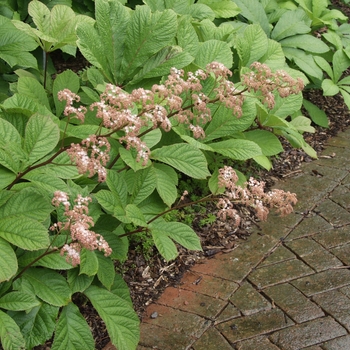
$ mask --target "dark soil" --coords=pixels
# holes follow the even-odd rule
[[[254,215],[247,208],[239,208],[242,217],[242,221],[238,229],[234,229],[232,223],[216,221],[212,224],[203,223],[210,213],[215,213],[215,207],[210,204],[193,215],[192,227],[196,230],[202,242],[203,252],[190,252],[179,246],[179,255],[177,259],[168,263],[162,258],[154,248],[147,249],[147,259],[140,251],[141,245],[135,244],[129,253],[128,260],[123,264],[116,267],[123,275],[129,287],[135,310],[141,318],[146,306],[158,298],[167,286],[178,284],[181,277],[186,270],[199,260],[205,259],[221,251],[227,252],[233,249],[239,240],[244,239],[249,235],[249,229],[256,224]],[[329,119],[329,128],[327,129],[315,126],[316,130],[315,134],[304,134],[306,141],[319,153],[324,149],[327,139],[348,128],[350,124],[350,113],[343,100],[342,96],[324,97],[320,90],[309,90],[304,92],[304,97],[326,112]],[[270,188],[277,180],[293,176],[298,173],[300,166],[303,162],[309,162],[313,160],[301,150],[293,148],[286,142],[282,140],[285,151],[273,160],[273,170],[268,172],[255,168],[249,164],[244,164],[249,171],[254,172],[256,177],[265,181]],[[96,349],[103,349],[109,340],[105,325],[90,304],[80,306],[81,311],[87,320],[92,330],[96,344]],[[66,60],[58,53],[51,58],[58,72],[68,69],[79,70],[87,64],[84,58],[80,55],[75,59],[70,58]],[[350,18],[350,7],[337,0],[332,1],[334,6],[341,9]],[[45,345],[50,348],[50,342]],[[46,347],[39,347],[35,349],[43,349]]]

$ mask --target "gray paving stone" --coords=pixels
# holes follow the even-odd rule
[[[320,211],[320,215],[324,218],[332,225],[336,227],[338,227],[346,225],[350,223],[350,213],[343,208],[339,205],[328,199],[324,200],[321,204],[317,206],[316,210]]]
[[[259,288],[265,288],[265,287],[279,283],[282,283],[308,275],[309,275],[315,272],[300,260],[295,259],[293,260],[284,261],[277,264],[267,266],[254,270],[248,277],[249,281]]]
[[[293,231],[287,236],[286,241],[289,241],[294,239],[303,237],[312,236],[316,234],[324,231],[325,230],[330,229],[333,227],[327,221],[318,215],[314,215],[310,217],[305,217]]]
[[[276,332],[269,337],[272,341],[275,344],[283,350],[297,350],[335,338],[347,334],[345,329],[330,317],[327,317],[296,325]]]
[[[350,284],[350,271],[343,269],[334,269],[330,270],[324,271],[318,273],[295,280],[291,282],[293,285],[307,296],[311,296],[317,294],[331,290],[345,286]]]
[[[268,333],[290,326],[294,324],[282,311],[276,308],[266,311],[261,312],[248,316],[241,317],[230,321],[222,323],[215,327],[228,339],[230,343],[233,343],[251,338],[255,336],[262,335]]]
[[[330,199],[335,202],[341,206],[345,209],[349,211],[350,207],[350,188],[344,185],[343,186],[339,186],[336,188],[334,190],[330,195]]]
[[[214,327],[210,327],[192,346],[192,350],[218,350],[216,349],[225,350],[232,350],[231,346],[223,336]]]
[[[323,350],[319,345],[315,345],[313,346],[307,347],[300,350]]]
[[[349,298],[350,298],[350,285],[343,287],[338,290],[345,295]]]
[[[266,266],[284,261],[294,259],[297,257],[289,250],[282,245],[278,246],[276,249],[272,251],[268,257],[259,265],[259,268],[265,266]]]
[[[323,293],[313,296],[313,300],[324,310],[346,328],[350,331],[350,299],[339,291],[334,290],[329,292]]]
[[[255,350],[259,349],[268,350],[279,350],[279,348],[270,342],[268,338],[265,336],[259,336],[254,338],[236,343],[236,349],[243,350]]]
[[[350,265],[350,244],[346,244],[332,249],[331,252],[336,256],[346,265]]]
[[[322,345],[324,350],[349,350],[350,348],[350,335],[347,335],[345,336],[331,340]]]
[[[350,228],[346,226],[338,228],[336,228],[329,230],[328,229],[312,237],[314,239],[326,248],[328,249],[332,248],[349,243],[350,243]]]
[[[244,282],[234,294],[230,297],[230,301],[241,311],[243,315],[249,315],[265,310],[271,309],[271,304],[254,288],[248,282]]]
[[[314,163],[318,165],[332,167],[336,168],[349,170],[350,168],[350,163],[347,161],[350,157],[350,151],[348,147],[346,148],[342,148],[331,146],[330,146],[321,152],[319,159],[315,160]],[[322,156],[331,156],[331,158],[322,158]]]
[[[274,302],[277,306],[287,313],[290,318],[297,323],[300,323],[324,316],[324,314],[321,308],[304,296],[300,291],[290,284],[286,283],[264,289],[264,293],[266,293]]]
[[[234,318],[240,317],[241,315],[240,311],[231,303],[228,303],[227,305],[215,319],[215,324],[217,324],[228,321]]]
[[[286,243],[286,244],[291,250],[310,266],[317,271],[322,271],[328,269],[332,267],[341,266],[342,262],[335,256],[325,249],[317,242],[310,238],[302,238],[294,241]]]
[[[312,162],[307,164],[303,165],[303,171],[314,177],[321,177],[319,178],[325,177],[329,178],[336,182],[341,182],[346,176],[348,174],[348,170],[344,169],[338,169],[335,172],[333,167],[329,167],[321,166],[314,162]]]

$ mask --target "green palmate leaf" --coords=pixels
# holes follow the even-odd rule
[[[281,152],[283,152],[283,148],[280,141],[279,140],[275,135],[268,131],[264,130],[253,130],[245,133],[244,134],[245,138],[258,144],[262,151],[263,155],[267,156],[271,156],[279,154]]]
[[[53,95],[56,111],[56,116],[60,116],[64,109],[66,105],[66,101],[59,101],[58,98],[58,92],[68,88],[71,92],[76,93],[78,92],[80,85],[79,78],[73,71],[69,70],[65,70],[65,71],[57,75],[53,83],[53,90],[52,88]]]
[[[44,248],[48,246],[49,242],[49,238],[47,228],[42,225],[39,221],[29,218],[24,215],[10,215],[12,216],[5,217],[0,220],[0,237],[6,240],[12,244],[17,246],[23,249],[30,250],[36,250]]]
[[[53,209],[52,205],[49,199],[40,194],[39,191],[34,188],[28,187],[30,188],[25,188],[15,193],[7,203],[5,207],[0,208],[0,216],[22,215],[38,221],[44,221],[50,214]]]
[[[62,180],[60,179],[44,173],[36,172],[34,169],[34,171],[27,173],[24,177],[25,179],[29,181],[36,187],[47,192],[48,195],[52,196],[53,193],[57,190],[63,191],[64,192],[68,192],[68,187],[66,183]]]
[[[99,265],[98,269],[97,276],[99,280],[103,285],[106,289],[110,290],[110,289],[113,284],[115,275],[115,271],[114,264],[111,258],[109,257],[105,257],[102,252],[96,252],[96,257],[97,255]]]
[[[111,253],[110,258],[119,260],[120,261],[124,261],[127,259],[127,255],[129,247],[129,241],[127,237],[119,237],[119,235],[124,233],[120,225],[119,227],[112,232],[111,231],[101,230],[99,228],[99,233],[101,233],[109,245],[112,250],[112,255]],[[111,226],[108,228],[112,229],[116,226]]]
[[[177,177],[176,173],[173,168],[172,168],[164,164],[153,163],[153,168],[154,166],[155,180],[156,188],[158,193],[166,205],[170,207],[175,201],[177,197]],[[172,181],[172,179],[175,180],[176,181]]]
[[[110,191],[106,190],[101,190],[95,194],[95,196],[101,206],[108,212],[113,213],[115,206],[121,206],[121,203],[117,200],[115,195]]]
[[[162,133],[160,129],[158,128],[155,129],[149,132],[140,139],[150,148],[158,144],[162,137]]]
[[[22,335],[19,327],[15,321],[7,314],[0,310],[0,337],[1,343],[4,349],[5,350],[10,350],[14,349],[19,350],[25,350],[25,341]]]
[[[138,155],[136,150],[135,149],[131,149],[127,150],[125,148],[121,147],[119,149],[119,153],[121,158],[125,163],[127,165],[134,171],[139,171],[137,170],[143,169],[150,164],[149,160],[146,165],[143,165],[143,159],[139,160],[137,159]]]
[[[122,64],[122,71],[124,76],[123,80],[128,79],[133,76],[136,69],[141,66],[152,56],[171,43],[176,34],[177,28],[177,24],[176,13],[171,10],[166,10],[162,12],[151,13],[151,10],[146,6],[138,6],[131,18],[125,38],[125,49]]]
[[[235,3],[230,0],[223,0],[219,1],[215,0],[199,0],[198,3],[200,3],[204,4],[208,6],[214,11],[216,19],[217,18],[229,18],[234,17],[241,12],[239,8]]]
[[[303,137],[298,131],[294,130],[290,127],[288,128],[281,128],[282,134],[291,144],[294,147],[301,148],[311,157],[316,159],[317,158],[317,154],[315,150],[310,146],[306,143]]]
[[[84,293],[89,299],[96,310],[105,323],[112,342],[119,350],[135,350],[139,340],[139,320],[135,312],[129,302],[125,301],[124,299],[105,289],[94,286],[90,286]]]
[[[322,34],[322,37],[332,45],[338,50],[343,48],[343,44],[342,39],[338,32],[336,32],[328,28],[327,32]],[[344,45],[344,47],[346,46],[348,45]]]
[[[79,292],[81,293],[90,286],[93,280],[94,276],[88,276],[85,274],[79,274],[79,268],[75,268],[70,270],[67,272],[67,281],[70,287],[72,295],[73,293]]]
[[[33,115],[29,120],[27,124],[26,129],[24,143],[24,149],[27,153],[29,157],[29,161],[32,163],[40,159],[53,150],[56,146],[59,140],[59,129],[57,125],[48,117],[41,115]]]
[[[42,268],[31,268],[24,271],[23,278],[30,282],[34,289],[37,296],[44,301],[49,304],[55,306],[61,306],[65,305],[69,302],[71,297],[71,293],[70,289],[66,280],[62,275],[57,272],[48,269]]]
[[[21,332],[25,339],[26,345],[26,349],[32,349],[36,346],[45,343],[52,335],[55,328],[56,319],[58,314],[59,308],[49,305],[45,303],[41,303],[40,305],[35,307],[28,313],[24,311],[19,312],[11,313],[12,317],[16,322],[20,328]],[[10,349],[17,349],[16,347]]]
[[[0,283],[8,280],[17,273],[18,265],[16,255],[10,244],[6,241],[4,239],[0,238],[0,249],[1,253],[0,258]]]
[[[17,88],[18,93],[25,95],[31,98],[48,109],[50,110],[50,106],[46,91],[45,90],[43,86],[35,78],[23,76],[18,79]]]
[[[254,23],[259,24],[264,31],[267,35],[270,33],[270,28],[268,19],[265,11],[260,1],[256,0],[235,0],[234,3],[236,3],[241,11],[241,15],[248,19],[251,23],[256,24]]]
[[[325,112],[309,101],[304,99],[303,101],[303,105],[309,114],[313,122],[318,125],[327,128],[329,127],[329,123],[328,118]]]
[[[6,294],[2,297],[0,299],[0,308],[8,310],[19,311],[29,310],[30,309],[39,305],[40,305],[40,301],[32,294],[19,291],[14,291]]]
[[[132,170],[128,171],[125,178],[126,179],[127,187],[131,197],[129,201],[134,204],[138,204],[150,195],[154,190],[156,186],[155,182],[156,180],[153,168],[150,167],[136,172]]]
[[[210,144],[214,151],[232,159],[237,160],[246,160],[258,156],[262,155],[262,151],[260,147],[256,143],[252,141],[240,139],[233,139],[229,140],[223,141]]]
[[[323,79],[321,87],[322,85],[323,95],[326,96],[332,96],[336,95],[339,91],[339,88],[336,83],[329,79]]]
[[[54,350],[77,350],[81,349],[92,350],[95,348],[94,340],[89,326],[84,318],[81,314],[78,307],[72,303],[70,303],[66,306],[62,308],[56,327],[54,340],[51,349]]]
[[[238,54],[242,62],[241,63],[242,66],[250,66],[253,62],[257,61],[266,54],[268,45],[268,39],[265,33],[259,25],[255,24],[247,26],[243,33],[237,36],[237,41],[236,46]]]
[[[282,40],[280,40],[280,44],[285,47],[298,48],[302,49],[309,52],[316,53],[324,53],[329,51],[329,48],[327,44],[311,35],[303,34],[305,35],[299,35],[289,36],[289,37]]]
[[[232,109],[227,108],[222,105],[216,105],[214,110],[212,110],[212,119],[208,126],[205,130],[206,137],[204,138],[204,142],[208,142],[217,139],[234,134],[234,133],[246,130],[250,126],[254,120],[256,115],[256,105],[254,99],[247,98],[244,102],[242,109],[243,113],[239,119],[232,113]]]
[[[222,63],[227,67],[231,68],[233,63],[232,52],[230,46],[226,43],[218,40],[210,40],[200,43],[199,49],[196,56],[194,63],[200,67],[205,68],[207,64],[212,63],[210,62],[216,61]]]
[[[297,66],[304,72],[312,77],[314,77],[320,80],[322,80],[323,76],[322,70],[316,64],[312,55],[307,53],[302,50],[294,48],[284,47],[283,46],[283,50],[286,56],[289,60],[294,61]]]
[[[297,10],[285,12],[274,27],[273,31],[271,33],[271,38],[277,41],[279,41],[284,38],[293,36],[297,34],[305,34],[311,31],[310,25],[310,21],[305,13],[302,9],[297,9]]]
[[[151,158],[159,161],[169,165],[189,176],[194,178],[201,179],[211,176],[207,168],[207,163],[205,157],[202,152],[195,147],[185,144],[172,144],[174,145],[164,146],[154,150],[151,154]]]
[[[111,292],[121,298],[127,303],[131,306],[133,305],[132,302],[128,285],[120,274],[116,274],[114,280],[113,284],[110,291]]]
[[[99,266],[98,260],[95,252],[83,248],[80,254],[80,261],[81,259],[80,266],[80,274],[85,274],[89,276],[93,276],[97,274]]]
[[[37,62],[35,58],[29,51],[33,51],[38,45],[27,33],[23,32],[15,27],[13,23],[7,18],[3,16],[0,16],[0,58],[6,62],[10,67],[19,66],[26,67],[30,67],[37,68]]]

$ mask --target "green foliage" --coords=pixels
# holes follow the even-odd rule
[[[120,350],[136,349],[139,337],[139,321],[133,309],[127,285],[115,270],[114,261],[126,261],[130,243],[147,255],[155,247],[166,260],[176,259],[179,244],[188,249],[201,250],[200,240],[191,226],[193,216],[205,201],[219,201],[225,190],[219,183],[220,170],[228,161],[235,166],[250,160],[267,169],[272,168],[270,157],[284,151],[279,136],[316,158],[316,152],[304,141],[303,132],[314,132],[311,120],[301,115],[300,109],[304,105],[314,123],[327,127],[326,116],[313,105],[303,99],[292,78],[278,80],[281,69],[330,95],[340,92],[350,107],[350,80],[341,76],[349,66],[348,25],[335,23],[346,19],[337,11],[329,10],[326,1],[298,1],[294,2],[224,0],[176,1],[152,0],[133,2],[111,0],[81,1],[34,1],[27,7],[25,1],[3,1],[0,6],[0,315],[0,339],[4,349],[30,349],[53,338],[52,349],[94,349],[94,342],[88,326],[75,302],[84,299],[91,303],[105,323],[113,344]],[[59,49],[71,55],[77,46],[92,66],[79,75],[68,70],[56,75],[54,82],[31,54],[39,46],[46,54]],[[84,231],[100,243],[94,246],[79,246],[79,262],[68,250],[80,242],[74,234],[77,222],[84,222]],[[186,183],[199,188],[185,200],[183,181],[178,178],[187,178]],[[321,26],[329,26],[329,31],[317,39],[312,33]],[[198,225],[211,224],[216,218],[209,214]],[[237,171],[239,185],[245,185],[245,175]],[[58,198],[66,195],[68,199],[57,204]],[[32,25],[21,21],[28,15]],[[83,221],[73,221],[78,212]],[[201,86],[186,88],[195,81]],[[250,65],[257,61],[266,65]],[[163,83],[168,92],[163,95]]]

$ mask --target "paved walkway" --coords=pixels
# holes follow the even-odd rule
[[[327,148],[319,159],[302,166],[302,172],[297,176],[278,183],[277,187],[297,193],[299,201],[294,213],[284,218],[271,215],[266,223],[261,224],[262,231],[254,233],[230,253],[221,253],[191,268],[185,275],[177,288],[168,287],[156,303],[149,305],[141,326],[141,340],[137,350],[155,349],[166,350],[278,350],[306,349],[311,350],[350,350],[350,160],[350,129],[328,142]],[[159,317],[151,316],[156,311]]]

